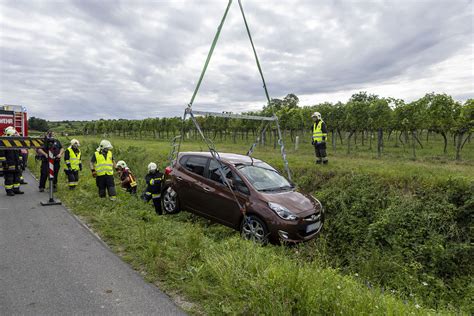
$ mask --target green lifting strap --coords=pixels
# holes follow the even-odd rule
[[[204,66],[192,97],[188,105],[188,107],[192,107],[192,105],[199,89],[203,78],[207,69],[209,63],[216,45],[223,25],[230,7],[232,3],[232,0],[229,0],[227,7],[219,25],[213,41],[209,52]]]
[[[241,0],[238,0],[239,5],[242,15],[247,32],[253,51],[257,66],[262,79],[263,85],[268,103],[269,107],[271,104],[269,94],[267,89],[266,84],[260,64],[250,31],[241,2]],[[272,109],[272,113],[273,111],[273,107],[271,107]]]

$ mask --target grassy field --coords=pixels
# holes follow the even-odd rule
[[[375,153],[360,145],[350,156],[346,154],[345,146],[329,152],[330,163],[326,166],[315,165],[312,146],[301,143],[298,152],[288,144],[288,157],[294,180],[299,187],[321,199],[326,208],[327,220],[321,236],[313,241],[293,247],[273,246],[261,247],[241,239],[237,232],[186,213],[170,216],[155,217],[152,207],[120,191],[117,203],[99,199],[87,162],[100,141],[98,137],[76,137],[81,141],[85,165],[78,190],[71,192],[67,190],[65,177],[62,172],[58,195],[72,211],[82,218],[121,256],[151,282],[156,283],[186,309],[197,314],[264,314],[269,315],[358,314],[472,314],[474,292],[472,256],[472,220],[474,205],[474,151],[471,144],[466,145],[461,163],[451,160],[455,149],[449,148],[448,155],[442,155],[442,143],[434,137],[417,154],[417,160],[412,160],[410,148],[395,147],[395,143],[388,143],[383,158],[377,159]],[[162,167],[167,166],[167,156],[170,148],[167,142],[112,138],[115,160],[124,159],[140,179],[140,187],[144,188],[143,179],[147,164],[152,160]],[[272,146],[258,147],[254,155],[282,169],[281,156]],[[219,151],[246,153],[249,143],[216,143]],[[186,141],[181,150],[208,150],[201,141]],[[38,172],[38,166],[30,159],[30,168]]]

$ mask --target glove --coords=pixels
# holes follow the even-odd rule
[[[97,173],[95,169],[94,170],[93,168],[92,173],[93,178],[96,178],[97,177]]]
[[[79,170],[82,171],[82,164],[79,164]]]
[[[71,165],[68,163],[67,166],[68,171],[72,171]]]
[[[315,143],[314,139],[313,141],[312,139],[311,144],[314,145]]]

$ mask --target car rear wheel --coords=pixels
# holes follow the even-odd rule
[[[162,201],[162,207],[164,211],[165,212],[169,214],[174,214],[180,212],[179,201],[177,192],[171,187],[169,187],[164,190]]]
[[[268,234],[269,236],[268,230],[264,222],[259,218],[253,215],[249,215],[244,218],[241,225],[241,235],[244,239],[251,240],[257,243],[264,244],[268,243]]]

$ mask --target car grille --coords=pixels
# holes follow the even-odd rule
[[[313,222],[318,221],[320,220],[321,216],[321,214],[313,214],[308,216],[304,218],[303,217],[303,221]]]

